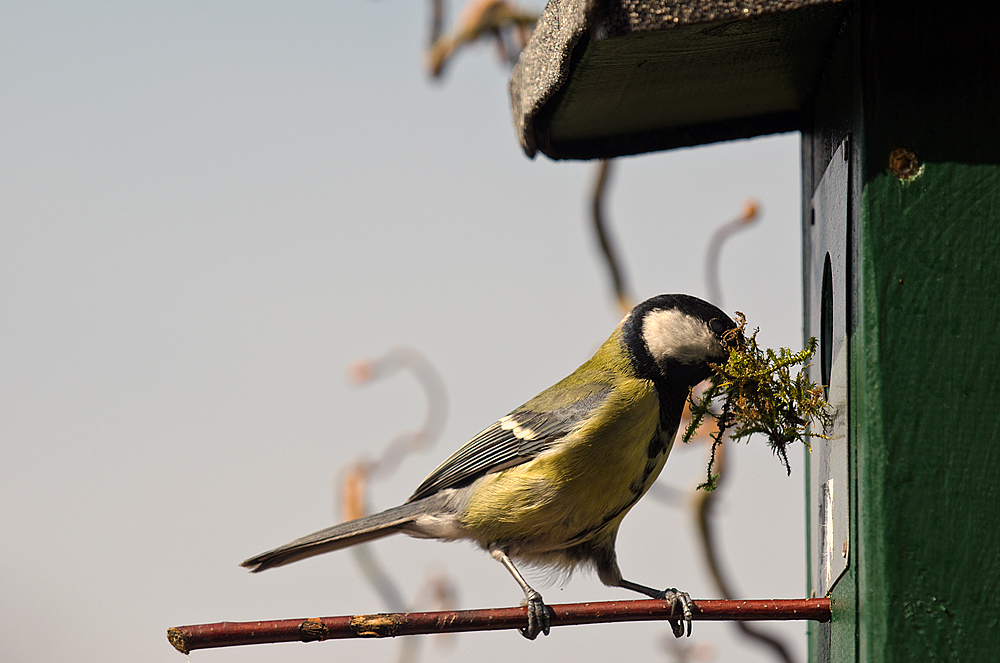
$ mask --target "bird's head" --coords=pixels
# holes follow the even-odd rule
[[[658,383],[685,390],[708,378],[711,372],[708,363],[722,363],[728,358],[729,350],[723,345],[723,336],[736,327],[734,321],[716,306],[690,295],[674,294],[654,297],[635,306],[625,319],[622,330],[624,341],[632,357],[638,375]]]

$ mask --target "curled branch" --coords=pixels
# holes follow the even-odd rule
[[[592,191],[591,206],[593,227],[603,256],[606,262],[615,298],[623,314],[627,314],[633,306],[633,300],[629,294],[620,260],[614,247],[607,229],[606,218],[604,212],[604,203],[612,170],[612,160],[600,160],[598,167],[597,174]]]
[[[722,290],[719,277],[719,266],[722,247],[729,238],[758,219],[760,214],[760,205],[758,201],[753,199],[748,199],[745,203],[740,216],[718,227],[710,239],[706,253],[704,268],[704,276],[709,300],[718,306],[722,307]]]
[[[437,28],[438,35],[431,45],[427,56],[430,72],[433,77],[440,77],[446,64],[459,48],[483,38],[491,38],[495,40],[502,59],[513,64],[527,43],[531,31],[538,18],[537,13],[519,8],[507,0],[475,0],[467,5],[452,32],[440,34],[440,24]],[[516,44],[509,45],[505,36],[509,31],[515,33],[517,40]]]

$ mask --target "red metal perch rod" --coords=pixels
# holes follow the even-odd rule
[[[170,643],[179,651],[186,654],[196,649],[254,644],[301,641],[305,642],[358,637],[391,637],[403,635],[521,628],[526,622],[526,609],[522,607],[438,612],[378,614],[251,622],[231,622],[173,627],[166,632]],[[831,620],[830,599],[727,600],[704,600],[693,602],[693,620],[728,621],[810,620],[824,622]],[[672,617],[670,604],[660,600],[630,600],[622,601],[551,605],[551,626],[558,626],[633,621],[663,620]]]

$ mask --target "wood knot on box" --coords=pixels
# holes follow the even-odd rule
[[[897,147],[890,152],[889,165],[889,169],[892,175],[902,182],[908,183],[920,175],[923,170],[923,166],[914,152],[908,148],[902,147]]]
[[[394,637],[397,633],[402,623],[400,615],[394,614],[372,614],[368,615],[355,615],[350,618],[350,627],[355,634],[360,637]]]
[[[301,641],[306,642],[327,640],[328,634],[328,627],[319,619],[314,618],[305,620],[299,624],[298,629]]]

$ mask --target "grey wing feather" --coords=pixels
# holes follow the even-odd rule
[[[478,434],[447,459],[424,480],[408,501],[411,502],[425,498],[443,489],[460,486],[484,475],[526,462],[551,447],[559,440],[581,425],[588,415],[606,399],[611,390],[605,389],[593,393],[567,407],[548,411],[516,410]]]
[[[444,496],[426,500],[411,502],[385,511],[333,526],[306,536],[244,561],[241,565],[256,573],[265,569],[286,564],[315,555],[343,548],[390,535],[401,530],[406,525],[425,513],[438,513],[445,503]]]

